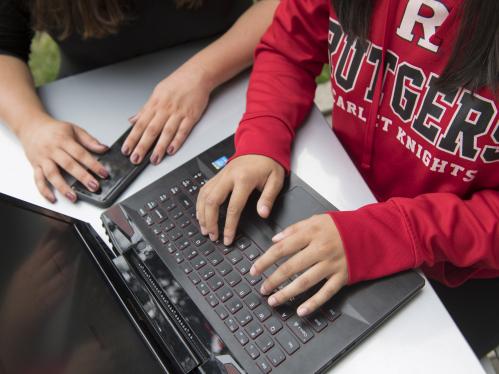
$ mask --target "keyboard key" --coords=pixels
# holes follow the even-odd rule
[[[163,203],[169,199],[168,195],[165,193],[164,193],[160,195],[159,198],[160,202]]]
[[[223,257],[222,254],[217,251],[212,252],[207,258],[211,265],[215,266],[222,262],[223,261]]]
[[[191,261],[192,267],[193,265],[195,269],[198,270],[205,266],[207,264],[205,260],[201,257],[199,256],[195,258]]]
[[[254,359],[258,358],[260,354],[257,347],[254,343],[250,343],[245,348],[246,351],[252,359]]]
[[[226,309],[225,309],[223,305],[220,305],[215,308],[215,311],[220,318],[220,319],[224,320],[225,319],[229,316],[229,314]]]
[[[215,250],[215,248],[212,244],[211,242],[206,242],[208,243],[205,243],[199,247],[199,251],[205,256],[207,256]]]
[[[245,304],[252,310],[254,309],[261,304],[261,301],[259,297],[254,293],[249,294],[244,300]]]
[[[175,256],[175,259],[177,263],[178,264],[182,263],[184,261],[184,257],[183,256],[180,252],[176,252],[174,256]]]
[[[185,209],[191,209],[189,208],[193,207],[193,203],[191,201],[186,195],[182,193],[183,194],[178,194],[177,198],[181,207],[182,207]]]
[[[272,313],[270,309],[264,305],[261,305],[255,309],[254,312],[258,319],[262,322],[264,321],[272,315]]]
[[[306,317],[306,320],[310,323],[312,327],[316,332],[320,332],[321,331],[329,325],[323,315],[319,312],[316,312],[311,315]]]
[[[159,238],[163,245],[164,244],[165,244],[169,242],[169,240],[166,234],[165,233],[161,233],[159,236]]]
[[[170,189],[171,194],[174,195],[178,194],[180,192],[180,188],[177,186],[172,186]]]
[[[253,276],[249,274],[248,273],[245,277],[245,278],[251,286],[254,286],[258,284],[262,279],[262,277],[260,276]]]
[[[243,282],[234,287],[234,290],[236,293],[240,298],[244,298],[246,296],[251,293],[251,289],[247,284]],[[232,274],[237,274],[235,273],[234,273]],[[227,280],[228,276],[226,279]]]
[[[168,232],[176,227],[174,223],[170,221],[167,221],[163,223],[162,226],[164,232]]]
[[[238,328],[238,326],[236,320],[232,317],[230,317],[226,319],[225,322],[224,322],[231,332],[235,332]]]
[[[171,254],[175,253],[177,250],[177,249],[173,243],[169,242],[167,244],[166,242],[166,247],[167,251]]]
[[[183,188],[188,188],[191,184],[192,183],[190,179],[185,179],[180,183],[185,187]],[[179,196],[183,195],[184,194],[179,194]]]
[[[277,346],[272,349],[271,349],[267,355],[267,357],[274,367],[276,367],[280,364],[285,360],[285,355],[283,351],[279,348]]]
[[[274,345],[274,342],[271,337],[267,334],[263,334],[257,339],[256,343],[260,350],[265,353],[266,352],[271,349]]]
[[[187,257],[190,261],[191,260],[197,256],[198,254],[198,252],[194,249],[188,249],[190,250],[186,251],[187,255]]]
[[[151,201],[147,203],[146,202],[146,207],[150,210],[152,210],[157,207],[157,203],[155,201]]]
[[[253,320],[253,318],[249,311],[245,310],[240,310],[235,316],[240,325],[244,326],[246,325]]]
[[[298,350],[300,346],[298,342],[290,332],[286,330],[284,330],[280,332],[280,333],[276,335],[276,339],[278,342],[286,352],[290,355],[297,351]]]
[[[260,335],[263,333],[263,329],[260,324],[259,324],[255,321],[253,321],[249,323],[245,330],[251,339],[255,339]]]
[[[157,227],[154,227],[153,229],[153,233],[156,235],[160,235],[158,234],[162,233],[161,228]]]
[[[336,318],[338,318],[341,313],[340,312],[336,312],[336,310],[332,308],[331,302],[327,302],[326,304],[322,306],[322,310],[326,316],[328,320],[332,322],[336,320]]]
[[[224,282],[223,282],[222,278],[218,277],[219,276],[215,276],[213,277],[207,281],[208,285],[212,291],[216,291],[218,289],[223,286]]]
[[[249,339],[246,335],[242,330],[240,330],[236,332],[235,335],[240,344],[243,346],[248,343]]]
[[[146,209],[141,207],[141,208],[138,209],[138,212],[141,217],[145,217],[147,215],[147,211]]]
[[[197,285],[201,280],[198,274],[194,273],[193,273],[189,275],[189,278],[194,285]]]
[[[232,287],[235,287],[242,279],[236,272],[232,272],[225,277],[226,282]]]
[[[232,298],[233,294],[231,290],[226,286],[224,286],[216,292],[217,296],[220,300],[220,301],[225,302]]]
[[[234,314],[239,311],[242,307],[243,306],[241,301],[239,299],[235,298],[233,300],[229,301],[226,305],[226,306],[230,313]]]
[[[176,207],[176,206],[175,202],[174,202],[170,200],[168,200],[165,204],[164,206],[167,211],[171,211],[175,209]]]
[[[169,237],[171,241],[175,241],[182,237],[182,232],[181,232],[178,230],[175,229],[168,232],[168,237]]]
[[[291,328],[292,332],[296,335],[301,342],[304,343],[308,342],[314,335],[311,328],[308,325],[305,321],[296,316],[295,316],[291,318],[291,319],[287,321],[287,325]]]
[[[152,216],[156,223],[159,224],[163,222],[168,218],[166,214],[163,209],[159,208],[158,208],[154,210]]]
[[[185,218],[184,219],[180,221],[180,226],[181,228],[185,228],[190,225],[191,221],[189,219]]]
[[[210,267],[203,267],[199,272],[200,276],[201,274],[202,279],[206,281],[207,280],[216,274],[214,272]]]
[[[245,250],[247,248],[252,244],[251,240],[243,236],[236,240],[235,245],[235,246],[241,250]]]
[[[266,320],[264,324],[267,330],[273,335],[274,335],[281,330],[283,326],[281,322],[275,317],[273,316]]]
[[[236,266],[237,270],[243,275],[248,273],[252,265],[247,259],[243,259],[243,260],[239,262]]]
[[[263,374],[267,374],[271,372],[271,367],[267,360],[263,357],[261,357],[256,360],[256,363],[259,368]]]
[[[178,210],[174,211],[172,211],[171,214],[174,220],[179,220],[182,216],[183,218],[184,213],[182,211]]]
[[[256,246],[254,246],[252,247],[247,249],[244,253],[244,254],[250,261],[254,261],[259,255],[260,257],[260,252]]]
[[[197,235],[191,239],[193,243],[196,247],[198,247],[205,243],[207,240],[208,239],[200,234],[199,234]]]
[[[190,242],[188,240],[184,240],[182,241],[178,241],[177,240],[176,245],[179,250],[183,250],[189,247],[190,246]]]
[[[193,226],[189,226],[191,227],[186,228],[185,234],[186,232],[187,237],[191,238],[196,235],[198,234],[198,230]]]
[[[193,270],[191,266],[188,262],[184,262],[186,263],[183,263],[181,267],[183,272],[186,274],[188,274],[192,272]]]
[[[151,216],[147,215],[144,218],[145,221],[148,226],[150,226],[154,224],[154,221]]]
[[[241,252],[237,251],[233,251],[227,255],[227,257],[232,264],[234,265],[236,264],[243,259]]]
[[[218,246],[223,254],[226,255],[233,251],[235,247],[231,245],[230,246],[226,246],[221,243]]]
[[[205,283],[199,283],[196,287],[200,293],[204,296],[208,294],[209,293],[209,289],[206,285]]]
[[[281,320],[285,321],[291,317],[294,313],[295,312],[295,308],[289,303],[284,303],[279,306],[275,307],[276,312],[278,313]]]
[[[216,269],[218,271],[220,275],[225,276],[231,272],[232,270],[232,266],[226,261],[224,259]]]
[[[210,306],[214,307],[218,305],[218,300],[213,293],[212,293],[205,297],[206,301],[210,304]]]

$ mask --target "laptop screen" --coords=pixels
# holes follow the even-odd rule
[[[123,310],[84,246],[80,241],[72,224],[65,222],[15,206],[0,199],[0,233],[2,241],[0,252],[0,373],[116,373],[159,372],[159,367]]]

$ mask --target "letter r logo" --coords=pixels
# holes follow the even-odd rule
[[[439,46],[431,43],[430,38],[435,33],[437,28],[442,24],[449,14],[449,12],[442,2],[435,0],[408,0],[408,1],[402,21],[400,25],[397,29],[397,35],[406,40],[412,41],[414,37],[413,30],[417,23],[421,24],[423,31],[423,36],[418,41],[418,45],[433,52],[437,52]],[[421,14],[424,6],[431,8],[433,14]]]

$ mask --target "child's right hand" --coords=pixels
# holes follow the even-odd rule
[[[251,193],[256,189],[262,192],[257,204],[257,212],[263,218],[267,218],[277,197],[283,186],[285,174],[285,170],[279,163],[268,157],[260,155],[244,155],[234,159],[225,166],[216,176],[209,180],[199,193],[196,205],[196,214],[203,235],[209,234],[210,240],[217,240],[219,235],[218,228],[219,208],[230,194],[223,236],[224,245],[232,244],[241,213]]]
[[[18,134],[26,155],[33,167],[36,186],[42,195],[53,204],[56,200],[55,195],[49,185],[51,185],[72,202],[76,201],[77,197],[75,193],[61,175],[61,169],[73,176],[91,191],[98,191],[99,183],[88,170],[105,179],[109,174],[102,164],[97,161],[89,151],[103,154],[108,148],[79,127],[70,123],[58,121],[52,118],[48,117],[42,120],[23,127]]]

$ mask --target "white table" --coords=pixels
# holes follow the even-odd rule
[[[481,366],[434,292],[427,283],[420,294],[332,369],[333,373],[440,373],[467,374],[484,372]],[[40,94],[47,108],[55,117],[75,123],[88,130],[106,144],[110,144],[128,127],[127,118],[134,114],[147,99],[155,84],[193,54],[203,44],[190,44],[56,81],[40,89]],[[305,125],[298,135],[294,148],[292,170],[341,210],[351,210],[375,201],[373,196],[318,110],[314,108]],[[232,133],[245,109],[245,99],[248,77],[247,72],[222,88],[214,95],[204,116],[176,156],[167,158],[158,166],[149,166],[124,193],[121,198],[127,197]],[[39,195],[32,178],[32,170],[18,141],[4,126],[0,126],[0,192],[4,193],[91,223],[107,243],[99,217],[102,211],[85,203],[71,204],[61,196],[55,205],[50,204]]]

